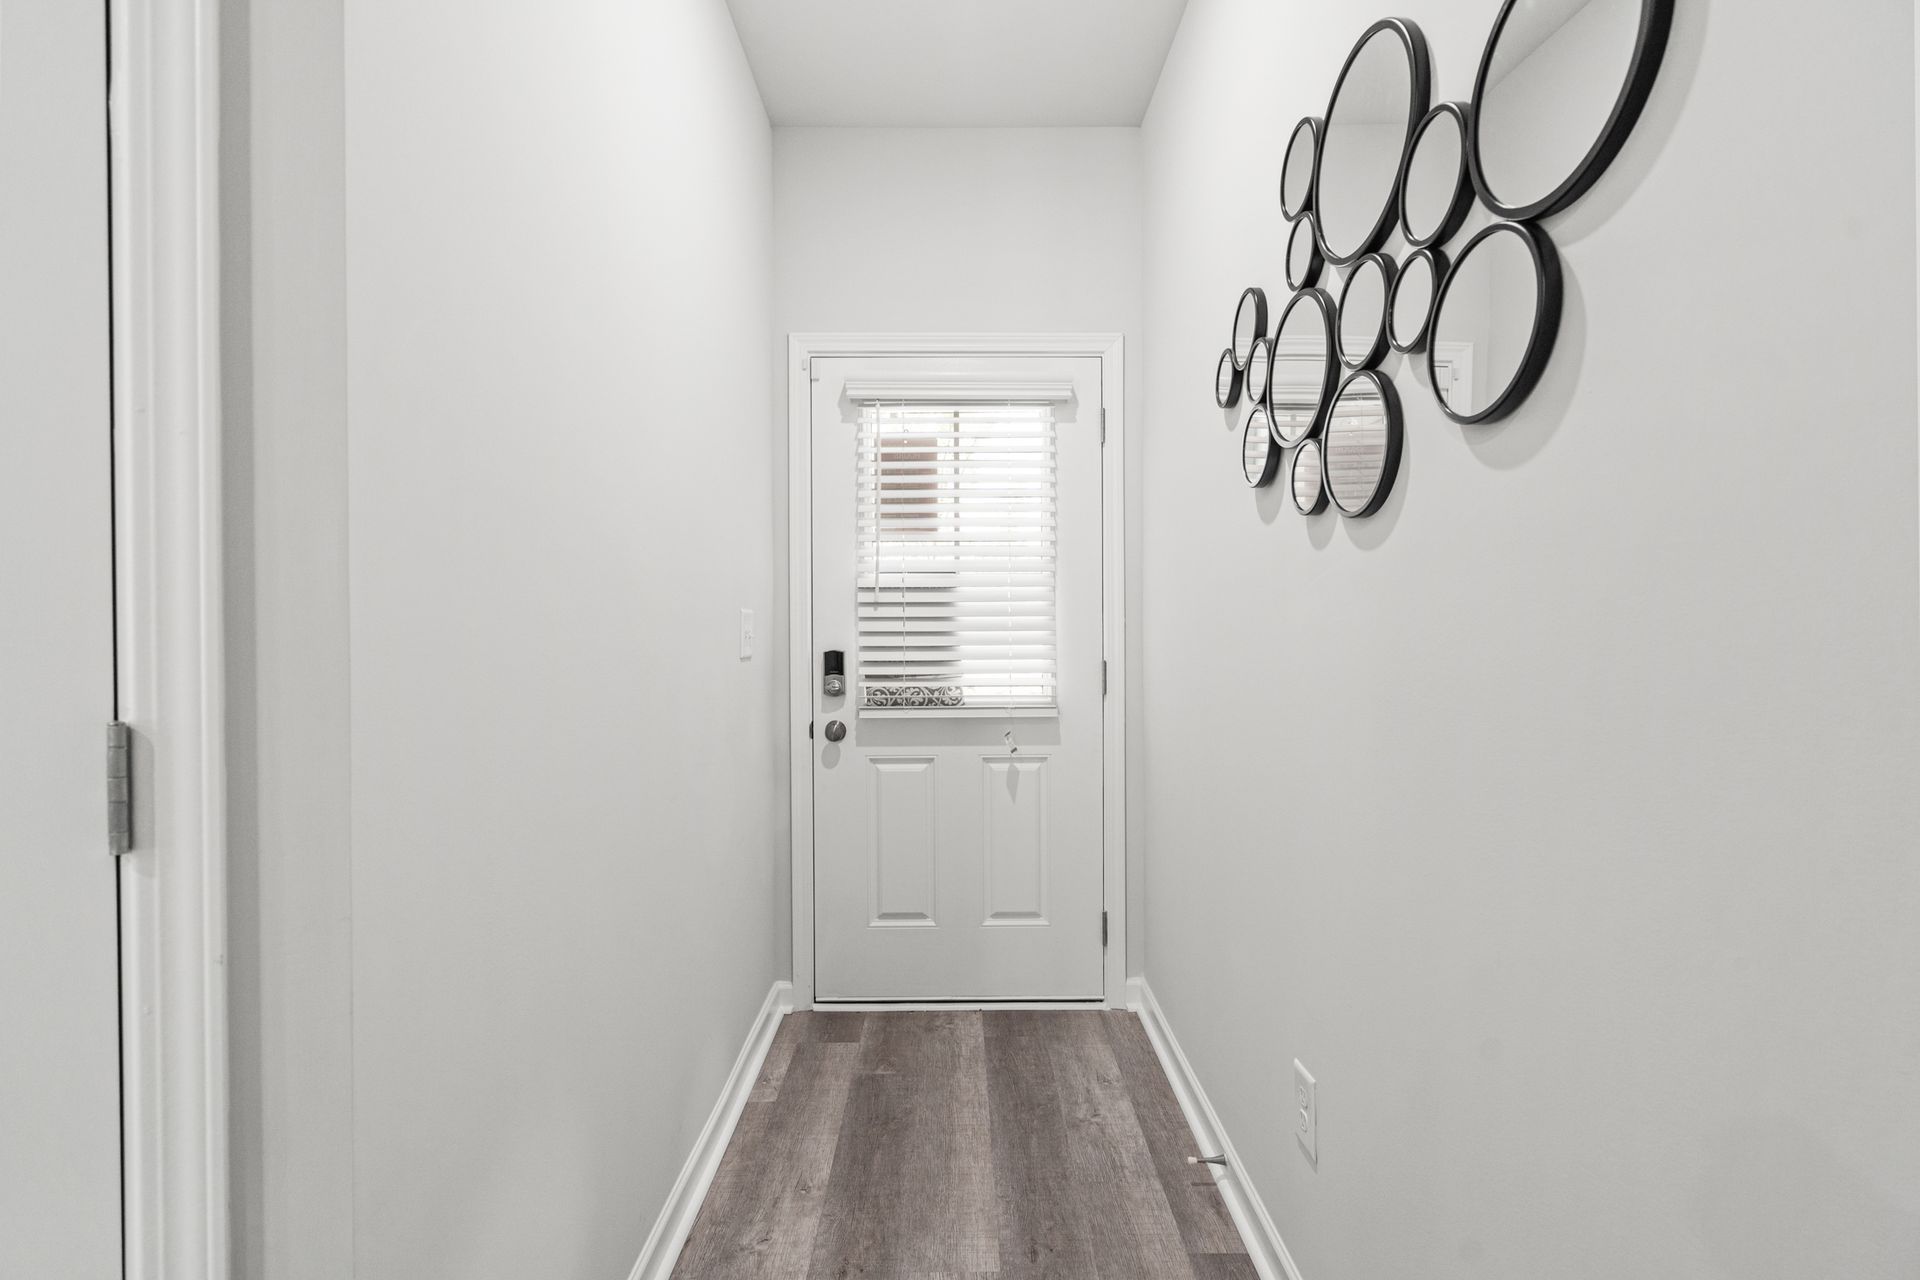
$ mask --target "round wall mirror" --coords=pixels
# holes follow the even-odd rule
[[[1265,400],[1267,393],[1271,354],[1269,340],[1263,336],[1255,340],[1245,373],[1245,393],[1250,400],[1258,404]]]
[[[1243,374],[1235,364],[1231,350],[1224,350],[1221,355],[1216,374],[1216,403],[1223,409],[1230,409],[1236,406],[1240,398],[1242,388]]]
[[[1311,197],[1324,257],[1332,264],[1345,266],[1381,245],[1395,217],[1395,193],[1404,153],[1413,131],[1429,109],[1431,77],[1430,58],[1425,38],[1417,26],[1402,19],[1385,19],[1369,28],[1352,51],[1338,78],[1325,118]]]
[[[1235,313],[1231,351],[1235,366],[1244,371],[1250,358],[1255,340],[1266,332],[1268,317],[1267,301],[1263,290],[1257,287],[1250,287],[1243,292]]]
[[[1402,438],[1400,406],[1391,382],[1373,370],[1352,373],[1337,393],[1324,436],[1324,462],[1327,489],[1335,506],[1344,514],[1355,518],[1373,515],[1388,498],[1399,466]]]
[[[1276,444],[1289,447],[1316,434],[1320,429],[1340,371],[1333,345],[1334,311],[1331,296],[1319,289],[1304,289],[1295,295],[1284,311],[1271,344],[1272,352],[1268,391],[1268,409]]]
[[[1395,267],[1391,259],[1382,254],[1369,254],[1354,264],[1342,290],[1339,306],[1338,345],[1341,362],[1350,370],[1374,367],[1383,359],[1388,349],[1387,328],[1388,301],[1395,275]]]
[[[1476,75],[1468,154],[1474,183],[1483,201],[1500,216],[1520,220],[1542,217],[1566,208],[1589,188],[1617,154],[1645,104],[1666,47],[1673,0],[1503,0]]]
[[[1395,278],[1388,305],[1388,338],[1393,349],[1402,353],[1415,353],[1425,345],[1437,290],[1448,268],[1444,252],[1433,248],[1423,248],[1412,253],[1401,266]]]
[[[1467,113],[1463,104],[1448,102],[1439,104],[1421,121],[1408,148],[1400,180],[1400,225],[1409,245],[1416,249],[1443,243],[1457,231],[1471,209],[1473,194],[1466,158]]]
[[[1310,206],[1321,125],[1321,118],[1308,116],[1300,120],[1291,134],[1284,156],[1280,190],[1280,201],[1283,214],[1288,220],[1297,220]]]
[[[1280,449],[1273,441],[1265,409],[1256,407],[1250,416],[1243,433],[1243,468],[1246,480],[1254,488],[1264,487],[1273,481],[1278,468]]]
[[[1441,285],[1428,336],[1428,368],[1443,411],[1456,422],[1487,422],[1505,415],[1523,400],[1543,371],[1558,332],[1562,302],[1562,277],[1557,253],[1544,231],[1534,224],[1504,223],[1489,226],[1468,242]],[[1447,349],[1450,376],[1443,381],[1435,364],[1442,348]],[[1471,376],[1462,376],[1458,353],[1464,351]]]
[[[1293,456],[1289,481],[1292,498],[1297,510],[1304,515],[1314,515],[1324,510],[1327,504],[1322,451],[1318,440],[1307,440],[1296,449]]]
[[[1324,260],[1319,249],[1313,216],[1309,213],[1301,217],[1292,224],[1287,245],[1286,270],[1288,286],[1296,290],[1307,288],[1317,283],[1324,266]]]

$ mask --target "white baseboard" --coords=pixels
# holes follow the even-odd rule
[[[1144,977],[1130,979],[1128,1006],[1140,1017],[1202,1153],[1225,1155],[1228,1164],[1211,1168],[1219,1190],[1262,1280],[1303,1280],[1272,1219],[1250,1181],[1244,1167]]]
[[[732,1135],[754,1087],[781,1020],[793,1007],[793,986],[787,981],[774,982],[752,1025],[716,1103],[636,1261],[629,1280],[667,1280],[686,1241]]]

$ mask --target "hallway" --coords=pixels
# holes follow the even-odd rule
[[[1187,1164],[1193,1139],[1139,1019],[1131,1013],[1092,1011],[796,1013],[786,1018],[672,1277],[676,1280],[951,1280],[990,1275],[1016,1280],[1251,1280],[1256,1274],[1207,1169]]]

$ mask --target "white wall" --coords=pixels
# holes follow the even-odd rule
[[[229,0],[222,10],[222,349],[226,544],[231,1143],[233,1269],[239,1280],[331,1280],[351,1274],[353,1178],[347,567],[345,248],[343,168],[342,0]]]
[[[1912,1276],[1920,1265],[1920,898],[1916,516],[1913,7],[1907,0],[1852,0],[1824,13],[1818,39],[1784,0],[1679,4],[1669,62],[1634,140],[1598,189],[1552,225],[1570,275],[1561,347],[1532,401],[1503,426],[1450,427],[1406,361],[1390,364],[1408,407],[1406,458],[1396,495],[1372,522],[1307,521],[1244,488],[1210,388],[1240,287],[1283,292],[1277,144],[1249,165],[1240,122],[1319,114],[1344,54],[1374,13],[1324,1],[1192,0],[1146,124],[1148,353],[1144,568],[1150,979],[1308,1280],[1345,1276]],[[1466,96],[1493,0],[1407,0],[1435,45],[1441,96]],[[1289,1137],[1289,1062],[1298,1056],[1320,1079],[1320,1167],[1308,1167]]]
[[[1134,456],[1142,433],[1142,178],[1139,130],[1127,128],[917,129],[783,128],[774,131],[775,282],[772,330],[778,368],[783,369],[787,334],[798,332],[927,333],[1122,332],[1126,337]],[[776,499],[779,644],[786,644],[786,512],[783,488]],[[785,424],[785,374],[776,382],[775,422]],[[1141,930],[1135,923],[1130,972],[1138,972]],[[775,469],[784,477],[786,462],[783,430]],[[788,894],[784,865],[778,890],[783,911]],[[1130,493],[1137,493],[1138,468],[1129,461]],[[782,930],[782,955],[790,951],[789,930]],[[1128,532],[1137,554],[1139,529]],[[1138,688],[1137,659],[1129,677]]]
[[[770,130],[721,0],[546,5],[350,2],[345,21],[346,492],[350,525],[353,1273],[361,1279],[625,1275],[775,974],[773,653],[743,664],[736,654],[737,610],[770,611],[768,369],[760,354],[770,293]],[[342,1274],[289,1257],[277,1275]]]

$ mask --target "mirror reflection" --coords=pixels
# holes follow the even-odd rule
[[[1299,121],[1289,139],[1283,162],[1280,196],[1283,215],[1290,220],[1299,218],[1308,206],[1313,181],[1318,122],[1316,117],[1306,117]]]
[[[1272,439],[1269,424],[1265,410],[1257,407],[1250,416],[1243,433],[1243,469],[1248,483],[1256,488],[1270,484],[1277,466],[1279,451]]]
[[[1457,104],[1442,104],[1427,116],[1411,146],[1401,197],[1402,228],[1410,244],[1417,248],[1440,242],[1454,231],[1467,210],[1468,183],[1464,116]]]
[[[1401,268],[1394,285],[1389,314],[1389,339],[1395,350],[1408,353],[1418,350],[1425,340],[1438,282],[1439,267],[1433,250],[1421,250],[1410,256]]]
[[[1236,311],[1233,334],[1232,351],[1234,363],[1244,371],[1251,356],[1254,341],[1265,331],[1267,323],[1267,310],[1264,292],[1256,287],[1244,291]]]
[[[1616,105],[1629,99],[1644,10],[1665,10],[1664,0],[1509,0],[1484,56],[1476,92],[1476,144],[1482,195],[1504,216],[1539,217],[1579,195],[1579,189],[1561,190],[1577,180],[1582,190],[1598,173],[1580,173],[1610,132],[1618,136],[1630,127],[1646,85],[1621,120],[1613,121]],[[1655,22],[1660,41],[1664,42],[1664,23]]]
[[[1290,287],[1297,290],[1315,285],[1325,263],[1317,242],[1314,218],[1310,213],[1294,222],[1290,231],[1287,249],[1287,280]]]
[[[1216,403],[1223,409],[1233,408],[1239,399],[1242,379],[1240,371],[1236,368],[1231,350],[1222,352],[1216,372]]]
[[[1451,271],[1429,333],[1430,367],[1443,356],[1450,371],[1444,376],[1435,370],[1435,389],[1448,415],[1464,421],[1484,420],[1511,407],[1524,392],[1523,374],[1536,376],[1552,340],[1550,320],[1557,323],[1558,291],[1544,288],[1543,263],[1553,251],[1543,232],[1521,224],[1497,223],[1471,240]],[[1543,260],[1536,261],[1536,244]]]
[[[1273,340],[1269,380],[1268,403],[1275,441],[1290,446],[1314,434],[1320,424],[1337,369],[1330,330],[1331,301],[1322,290],[1303,290],[1289,304]]]
[[[1349,369],[1360,369],[1376,363],[1384,356],[1386,347],[1385,325],[1392,266],[1390,258],[1375,254],[1361,259],[1353,268],[1342,293],[1339,311],[1339,343],[1341,360]]]
[[[1323,510],[1326,504],[1326,498],[1321,448],[1317,440],[1306,440],[1295,452],[1290,480],[1293,500],[1296,507],[1302,514],[1311,515]]]
[[[1246,395],[1256,403],[1263,401],[1267,394],[1270,354],[1269,341],[1264,337],[1259,337],[1254,342],[1246,369]]]
[[[1372,514],[1387,497],[1399,458],[1399,409],[1390,387],[1378,374],[1369,371],[1355,374],[1343,385],[1330,413],[1324,440],[1324,462],[1328,489],[1335,505],[1345,514],[1356,517]]]
[[[1327,112],[1313,199],[1324,255],[1331,262],[1342,266],[1376,246],[1389,223],[1400,166],[1410,132],[1427,110],[1428,79],[1425,42],[1412,25],[1390,20],[1375,26],[1361,41],[1350,58]]]

